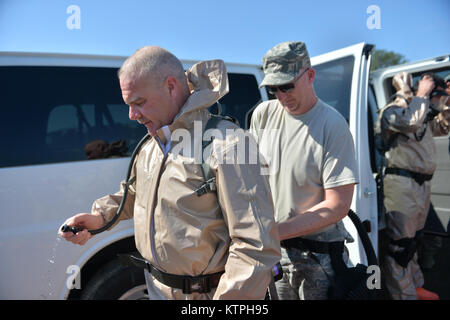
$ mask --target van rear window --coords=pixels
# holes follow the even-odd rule
[[[352,78],[354,63],[354,56],[350,56],[313,66],[316,71],[316,75],[314,85],[315,90],[318,97],[341,113],[341,114],[347,121],[349,124],[350,101]]]
[[[1,101],[0,134],[1,133],[0,147],[2,151],[0,159],[0,167],[4,167],[83,160],[87,159],[90,152],[93,159],[101,157],[108,153],[107,157],[113,157],[130,155],[135,146],[146,133],[146,129],[141,127],[134,121],[128,121],[128,107],[123,103],[115,68],[63,67],[22,67],[0,67],[0,83],[3,93]],[[117,145],[116,150],[111,150],[113,145]]]

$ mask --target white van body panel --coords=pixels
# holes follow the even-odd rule
[[[368,71],[370,64],[370,51],[365,56],[366,43],[360,43],[355,45],[311,58],[311,62],[313,66],[318,64],[352,55],[354,59],[354,65],[352,79],[350,100],[349,127],[353,137],[355,145],[355,151],[358,170],[359,184],[355,185],[355,189],[351,208],[356,212],[361,221],[370,221],[371,231],[369,235],[376,253],[378,240],[377,227],[378,222],[377,213],[376,183],[371,172],[369,156],[370,155],[368,139],[367,107]],[[345,227],[356,241],[345,245],[349,250],[350,259],[353,264],[362,263],[368,264],[363,248],[356,230],[350,219],[347,216],[344,220]]]

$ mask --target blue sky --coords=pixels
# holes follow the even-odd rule
[[[364,41],[376,45],[378,49],[390,50],[402,54],[410,61],[418,60],[450,53],[450,0],[404,0],[312,1],[288,0],[284,1],[248,0],[190,0],[186,1],[140,0],[115,1],[99,0],[0,0],[0,51],[52,52],[118,55],[130,55],[138,48],[145,45],[159,45],[169,50],[182,59],[202,60],[220,58],[228,62],[261,63],[261,58],[268,49],[280,42],[298,40],[305,41],[311,56],[324,53]],[[77,5],[80,9],[80,29],[68,29],[66,22],[73,15],[66,12],[69,5]],[[367,13],[367,8],[375,4],[379,9],[379,20],[374,19],[374,11]],[[381,29],[369,29],[366,22],[370,19],[373,23],[379,21]]]

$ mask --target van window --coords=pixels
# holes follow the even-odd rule
[[[425,70],[418,71],[416,72],[412,72],[411,74],[413,78],[413,88],[414,92],[417,88],[418,84],[422,75],[427,72],[433,73],[442,78],[443,80],[446,76],[450,75],[450,71],[447,66],[443,68],[441,68],[427,71]],[[384,84],[386,93],[386,101],[390,101],[388,100],[397,92],[392,84],[392,80],[395,75],[394,73],[394,75],[389,77],[384,80]],[[380,108],[383,106],[379,106]]]
[[[429,71],[429,73],[433,73],[443,79],[449,75],[450,75],[450,71],[448,67],[444,67],[446,68],[442,68]],[[421,77],[423,73],[428,73],[423,71],[418,73],[413,73],[413,80],[414,86],[418,85],[417,82],[419,82]],[[392,84],[392,79],[391,82]]]
[[[241,127],[248,130],[249,124],[249,119],[247,114],[253,107],[261,102],[261,96],[255,76],[248,74],[238,74],[232,73],[228,74],[229,84],[229,93],[222,98],[219,102],[221,104],[222,114],[231,116],[238,120]],[[210,110],[213,113],[217,113],[217,107],[213,106]]]
[[[130,156],[136,145],[147,132],[145,127],[128,119],[128,107],[122,99],[116,68],[70,67],[52,67],[8,66],[0,68],[0,85],[2,89],[0,127],[0,167],[20,166],[104,158]],[[221,101],[223,113],[237,118],[241,125],[245,124],[245,117],[247,110],[261,99],[255,76],[245,74],[229,74],[230,92]]]
[[[0,131],[2,137],[0,144],[1,151],[0,167],[4,167],[83,160],[88,160],[88,153],[94,149],[90,159],[110,157],[129,156],[138,142],[146,134],[146,129],[134,121],[128,120],[128,108],[123,102],[115,68],[61,67],[26,67],[0,67],[0,85],[2,89]]]
[[[315,76],[314,86],[317,96],[322,100],[339,111],[349,124],[349,117],[350,99],[353,68],[354,66],[354,56],[349,56],[343,58],[312,66],[316,72],[316,78]]]

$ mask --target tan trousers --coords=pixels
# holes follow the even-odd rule
[[[430,195],[431,185],[430,181],[426,182],[421,185],[417,184],[412,178],[389,174],[384,177],[384,203],[387,214],[386,220],[387,226],[386,232],[390,240],[398,240],[404,238],[413,238],[418,230],[423,229],[425,224],[430,204]],[[413,300],[417,299],[416,288],[423,286],[424,280],[422,272],[417,261],[417,252],[406,268],[401,267],[390,255],[386,256],[384,273],[387,288],[393,299],[398,300]],[[395,252],[402,250],[402,248],[389,243],[389,249]]]

